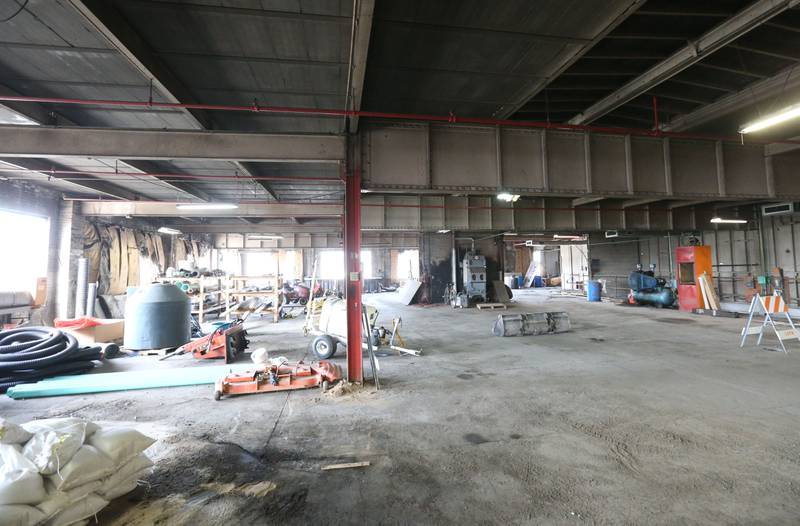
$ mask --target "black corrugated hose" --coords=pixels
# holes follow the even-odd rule
[[[4,393],[10,387],[24,383],[33,383],[48,377],[88,372],[95,367],[95,361],[103,359],[103,351],[100,346],[90,347],[80,347],[75,336],[50,327],[23,327],[0,332],[0,393]]]

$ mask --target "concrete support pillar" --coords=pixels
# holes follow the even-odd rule
[[[63,201],[60,206],[58,218],[58,256],[56,310],[57,318],[69,318],[74,316],[74,297],[76,288],[77,266],[77,259],[83,256],[83,227],[85,219],[80,215],[78,203],[72,201]]]

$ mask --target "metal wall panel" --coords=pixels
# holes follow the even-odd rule
[[[445,229],[445,198],[442,196],[421,196],[421,202],[423,206],[420,212],[421,224],[422,228],[427,231]]]
[[[518,232],[526,232],[546,229],[544,205],[544,198],[522,198],[516,204],[519,208],[514,210],[514,219],[515,227]]]
[[[420,229],[420,200],[419,196],[400,196],[390,195],[385,197],[386,201],[385,216],[386,220],[385,227],[391,229]]]
[[[493,229],[498,230],[514,230],[514,218],[513,207],[511,203],[506,203],[498,201],[495,201],[491,211],[491,224]]]
[[[502,189],[525,194],[617,197],[622,195],[639,196],[711,197],[725,196],[761,198],[769,194],[771,176],[758,159],[764,153],[761,146],[706,141],[577,132],[452,125],[376,125],[364,125],[364,153],[365,189],[453,190],[492,193]],[[775,157],[775,188],[778,198],[800,196],[800,178],[793,177],[797,158],[790,162],[784,155]]]
[[[554,192],[587,193],[586,182],[586,171],[584,134],[561,132],[547,132],[546,142],[547,146],[547,175],[550,190]]]
[[[492,197],[468,197],[469,208],[468,215],[468,221],[469,229],[484,230],[488,230],[493,228],[492,223]]]
[[[657,194],[665,194],[667,191],[665,179],[665,166],[663,144],[660,139],[640,137],[631,137],[631,149],[634,193]]]
[[[499,181],[497,171],[497,157],[495,128],[477,128],[432,126],[431,131],[431,161],[433,186],[443,188],[497,188]]]
[[[716,155],[716,143],[705,141],[670,140],[670,147],[671,156],[670,161],[672,173],[672,190],[675,195],[698,196],[719,195],[718,189]]]
[[[596,231],[601,229],[601,215],[599,203],[594,203],[589,205],[577,207],[575,209],[575,219],[576,229],[580,231]]]
[[[506,189],[537,189],[541,191],[545,191],[544,169],[542,153],[542,131],[524,130],[513,130],[503,129],[501,133],[501,149],[502,187]]]
[[[383,205],[386,199],[382,196],[364,194],[361,198],[362,205],[361,210],[361,223],[363,228],[383,228],[385,224],[385,208],[378,206],[370,206],[373,205]]]
[[[592,134],[590,139],[591,143],[591,165],[592,191],[602,193],[627,193],[627,188],[625,136]]]
[[[367,158],[363,164],[365,182],[369,184],[391,186],[402,182],[404,186],[414,186],[423,188],[429,186],[428,127],[424,125],[411,125],[407,126],[379,127],[370,127],[363,137],[367,143],[364,149]]]
[[[633,208],[625,209],[624,213],[625,219],[625,229],[634,229],[643,230],[650,229],[649,218],[649,213],[647,207],[639,207],[637,208]]]
[[[462,196],[458,197],[454,196],[445,196],[445,223],[449,229],[469,229],[469,224],[468,211],[467,209],[468,201],[467,197]]]
[[[775,186],[775,191],[778,196],[800,198],[800,152],[793,152],[793,153],[771,156],[772,162]]]
[[[766,177],[763,147],[757,146],[739,146],[726,144],[722,147],[724,163],[725,187],[726,195],[731,196],[743,195],[750,196],[755,194],[768,195],[768,189],[766,185]]]
[[[619,207],[619,203],[600,202],[601,218],[601,224],[603,229],[623,229],[627,226],[625,224],[623,211]]]
[[[575,217],[571,209],[571,199],[559,199],[551,198],[545,200],[547,208],[546,213],[546,220],[547,228],[551,230],[571,230],[575,229]]]

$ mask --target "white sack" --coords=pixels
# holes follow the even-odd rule
[[[58,472],[48,477],[58,490],[65,491],[87,483],[104,478],[112,474],[116,468],[115,464],[105,455],[92,446],[85,445],[80,448],[66,465],[62,466]]]
[[[0,523],[3,526],[33,526],[44,520],[42,513],[34,507],[25,505],[0,505]]]
[[[38,471],[36,465],[29,459],[22,454],[22,449],[19,445],[11,444],[0,444],[0,471],[23,470],[29,470]]]
[[[98,425],[85,419],[74,417],[57,418],[34,420],[21,425],[24,429],[32,433],[40,431],[57,430],[70,427],[76,424],[85,424],[85,437],[87,438],[93,434],[99,427]]]
[[[4,418],[0,417],[0,444],[22,444],[28,441],[33,435],[20,426],[9,421]]]
[[[65,509],[53,517],[47,522],[47,526],[66,526],[93,516],[103,509],[109,502],[95,494],[90,494],[66,509]]]
[[[35,471],[15,469],[0,471],[0,505],[21,504],[36,504],[45,498],[44,482],[40,474]],[[2,524],[2,517],[0,517],[0,524]]]
[[[37,431],[25,445],[22,453],[37,466],[39,472],[46,475],[50,475],[65,467],[84,442],[86,427],[86,422],[81,422],[55,429]]]
[[[44,481],[47,494],[46,498],[35,507],[43,514],[43,521],[68,508],[86,497],[90,494],[95,492],[102,487],[102,482],[98,480],[81,485],[68,491],[58,491],[50,480]]]
[[[118,466],[127,462],[142,452],[155,442],[155,440],[133,429],[127,428],[110,428],[106,429],[99,429],[89,438],[88,443],[107,456]]]
[[[113,488],[130,479],[136,474],[141,479],[141,475],[146,473],[154,464],[144,453],[141,453],[120,467],[113,473],[103,481],[103,488]],[[97,491],[101,496],[105,496],[102,491]]]

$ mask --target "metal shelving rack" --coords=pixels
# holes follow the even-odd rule
[[[232,276],[228,277],[228,288],[225,289],[225,296],[226,304],[230,305],[232,299],[239,298],[272,296],[272,307],[263,310],[273,312],[273,323],[279,322],[280,306],[280,291],[282,284],[282,279],[280,275],[264,275],[262,276]],[[272,286],[272,291],[250,291],[240,290],[246,287],[248,282],[267,282]],[[230,321],[232,309],[227,309],[226,314],[226,321]]]

